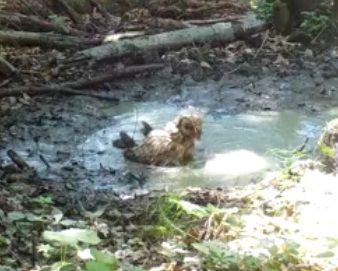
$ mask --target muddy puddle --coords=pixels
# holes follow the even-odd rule
[[[333,109],[319,113],[303,113],[293,110],[288,110],[280,112],[250,112],[234,115],[226,115],[218,114],[206,108],[200,108],[204,115],[203,136],[197,144],[196,155],[196,161],[187,167],[179,168],[166,168],[145,166],[125,161],[120,150],[113,147],[111,141],[117,137],[120,130],[124,130],[138,140],[142,139],[139,129],[139,121],[144,120],[159,128],[172,119],[182,108],[174,105],[154,102],[150,103],[137,103],[125,102],[117,105],[105,104],[93,104],[90,108],[91,112],[100,112],[101,118],[97,117],[95,113],[89,114],[68,114],[66,124],[61,112],[57,114],[59,119],[50,116],[40,123],[22,124],[6,144],[8,148],[13,148],[38,170],[41,176],[71,183],[76,186],[89,187],[95,189],[112,189],[117,192],[124,192],[132,190],[141,190],[186,187],[187,186],[225,186],[242,185],[257,181],[264,173],[277,169],[280,165],[280,160],[276,154],[276,149],[284,149],[291,150],[302,144],[306,137],[310,138],[308,149],[312,146],[325,122],[338,116],[338,108]],[[74,127],[75,123],[79,126],[90,127],[85,131]],[[1,154],[2,160],[7,160],[4,149]],[[34,135],[34,131],[38,134],[46,134],[37,139]],[[41,156],[48,161],[50,168],[42,161]]]

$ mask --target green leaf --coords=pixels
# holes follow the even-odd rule
[[[333,149],[325,144],[321,139],[318,143],[320,152],[325,156],[330,157],[328,158],[332,158],[334,155],[335,154]]]
[[[94,257],[96,261],[103,263],[110,266],[115,269],[117,268],[117,261],[114,255],[110,255],[110,254],[99,251],[96,249],[92,249],[91,252],[92,256]]]
[[[73,264],[65,262],[60,261],[55,263],[50,267],[50,271],[60,271],[75,270]]]
[[[321,258],[330,258],[334,256],[336,256],[334,255],[336,254],[331,251],[326,251],[317,255],[316,256],[316,257]]]
[[[44,219],[43,218],[32,213],[27,213],[26,216],[26,220],[32,222],[37,222],[39,221],[42,222],[46,220]]]
[[[15,221],[22,220],[26,218],[26,215],[22,212],[16,211],[12,211],[14,212],[9,212],[7,215],[8,219],[11,221]]]
[[[208,213],[205,208],[195,204],[191,203],[187,201],[183,200],[170,199],[170,201],[176,204],[186,212],[187,214],[197,216],[195,217],[202,218],[208,216]]]
[[[85,265],[85,270],[88,271],[112,271],[117,269],[112,267],[101,262],[95,261],[87,261]]]
[[[106,209],[106,206],[101,206],[103,207],[97,208],[99,209],[94,212],[91,212],[86,210],[82,207],[83,212],[85,216],[92,220],[94,220],[98,218],[103,215]]]
[[[51,255],[54,250],[55,252],[55,248],[47,244],[39,244],[37,248],[39,253],[41,253],[45,258],[49,258]]]
[[[12,267],[0,265],[0,271],[14,271],[14,269],[10,268]]]
[[[80,242],[86,243],[88,244],[95,245],[99,243],[100,241],[95,231],[85,229],[81,229],[71,228],[73,229],[69,229],[58,232],[48,231],[44,231],[43,236],[46,240],[60,242],[60,243],[75,246]]]
[[[4,247],[9,245],[10,244],[10,240],[6,238],[1,235],[0,236],[0,247],[4,246]]]
[[[126,265],[122,267],[122,270],[127,271],[144,271],[146,270],[141,267],[130,265]]]
[[[49,196],[44,196],[40,195],[40,196],[33,198],[31,201],[35,203],[42,204],[53,204],[53,201],[51,197]]]

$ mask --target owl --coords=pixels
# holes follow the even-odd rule
[[[124,157],[129,160],[132,161],[145,164],[159,166],[180,166],[185,165],[193,159],[193,153],[195,146],[195,140],[200,138],[202,131],[202,120],[199,114],[192,112],[188,113],[183,113],[179,115],[171,122],[166,125],[164,129],[154,129],[149,125],[147,123],[143,124],[143,129],[145,137],[143,141],[140,145],[128,147],[124,150]]]

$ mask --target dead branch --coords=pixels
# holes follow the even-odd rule
[[[10,63],[6,60],[0,56],[0,73],[1,73],[7,76],[12,76],[10,75],[15,74],[17,73],[17,69]]]
[[[103,5],[94,0],[89,0],[89,3],[94,7],[102,14],[105,19],[109,19],[115,16],[112,16],[114,15],[109,14],[107,10],[102,6]]]
[[[29,32],[19,31],[0,31],[0,44],[12,45],[17,46],[17,45],[26,46],[37,46],[51,48],[62,48],[60,49],[69,48],[84,48],[89,45],[97,42],[85,40],[72,36],[67,36],[58,34],[46,33]]]
[[[67,30],[65,27],[58,26],[53,24],[53,23],[43,20],[41,20],[33,16],[28,16],[21,14],[17,13],[13,13],[1,12],[0,15],[0,25],[16,30],[33,31],[44,32],[48,32],[52,31],[58,33],[64,34],[68,34],[72,31]]]
[[[0,92],[0,98],[2,98],[12,96],[19,96],[25,93],[31,96],[38,95],[56,94],[75,95],[87,96],[113,101],[118,101],[118,99],[114,97],[107,95],[100,94],[94,93],[90,90],[86,89],[81,90],[77,90],[70,88],[68,88],[63,85],[52,85],[52,86],[30,87],[5,89]]]
[[[160,51],[166,51],[172,49],[178,49],[188,45],[208,44],[223,43],[246,37],[252,34],[263,31],[267,28],[267,24],[263,21],[259,20],[253,15],[248,15],[247,17],[235,22],[219,23],[208,26],[197,26],[148,36],[134,38],[130,40],[121,40],[113,43],[109,43],[99,46],[81,51],[75,54],[68,62],[72,62],[90,59],[101,60],[111,58],[116,58],[127,55],[133,55],[147,51],[157,50]]]
[[[63,0],[57,0],[57,1],[66,11],[72,20],[75,24],[80,25],[82,21],[81,16],[70,6],[69,6],[67,2]]]
[[[143,72],[149,72],[161,69],[165,66],[162,64],[149,64],[147,65],[133,66],[122,69],[113,70],[109,73],[86,80],[79,80],[75,82],[70,83],[66,83],[58,85],[50,85],[38,87],[30,87],[14,88],[4,89],[0,90],[0,98],[12,96],[19,96],[25,93],[31,96],[36,95],[57,94],[57,93],[69,95],[82,95],[87,96],[113,101],[118,101],[118,99],[109,95],[100,94],[96,93],[89,89],[84,89],[84,88],[100,84],[104,82],[110,81],[114,79],[121,78],[129,76]]]
[[[9,150],[8,149],[7,154],[14,164],[15,164],[22,170],[26,170],[30,168],[30,166],[26,163],[22,157],[13,150]]]
[[[96,85],[113,80],[114,79],[121,78],[134,75],[139,73],[155,71],[164,68],[164,65],[160,63],[155,63],[157,64],[151,64],[135,66],[126,67],[122,69],[116,69],[102,75],[94,77],[90,79],[79,80],[75,82],[67,83],[64,85],[67,87],[78,89],[89,87]]]

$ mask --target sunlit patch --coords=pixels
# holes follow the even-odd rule
[[[130,32],[120,33],[110,33],[104,37],[104,43],[112,42],[116,42],[120,40],[128,38],[132,38],[144,35],[144,31],[128,31]]]
[[[298,207],[301,211],[301,215],[299,215],[298,220],[304,234],[320,237],[338,236],[338,221],[336,216],[331,214],[336,212],[338,204],[338,187],[337,183],[338,179],[337,176],[332,176],[324,174],[318,171],[307,171],[302,180],[302,184],[296,188],[289,191],[286,195],[290,200],[299,201],[305,203],[305,204]]]
[[[268,167],[268,163],[265,159],[251,151],[245,150],[237,150],[222,154],[217,154],[211,159],[206,162],[204,169],[204,173],[210,175],[233,175],[235,176],[244,175],[261,171]]]
[[[245,122],[251,123],[254,124],[264,123],[276,121],[277,118],[280,117],[280,113],[278,112],[268,111],[270,112],[263,112],[252,114],[241,114],[237,117],[240,119]]]

